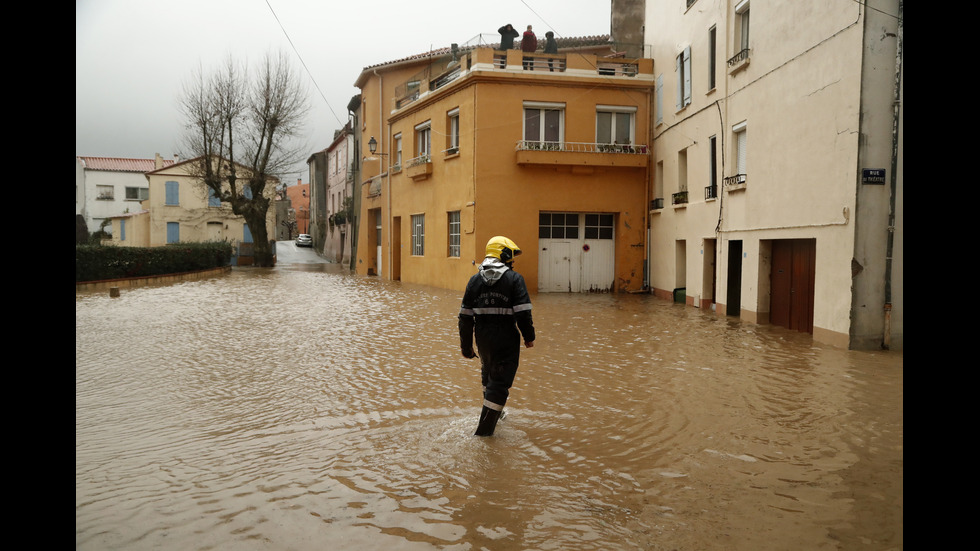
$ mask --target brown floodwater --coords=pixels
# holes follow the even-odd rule
[[[537,345],[524,351],[505,417],[492,438],[472,437],[482,402],[478,364],[459,355],[456,320],[461,292],[358,277],[331,265],[291,265],[269,269],[235,268],[229,274],[199,281],[124,290],[114,299],[106,292],[76,293],[76,549],[85,550],[651,550],[903,550],[903,354],[850,351],[815,343],[809,335],[739,321],[644,295],[540,294],[532,296]]]

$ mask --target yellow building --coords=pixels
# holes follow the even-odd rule
[[[112,244],[122,246],[152,247],[179,242],[228,241],[238,246],[253,242],[244,218],[233,213],[229,204],[219,202],[192,172],[196,158],[170,165],[162,166],[145,174],[149,184],[149,198],[141,203],[143,211],[135,214],[114,217]],[[267,214],[267,229],[269,237],[275,235],[275,209],[270,207]],[[275,184],[265,187],[271,200],[274,196]]]
[[[481,47],[464,51],[453,49],[366,68],[355,84],[362,91],[358,117],[361,167],[360,204],[356,273],[461,290],[484,257],[484,245],[494,235],[507,235],[524,250],[516,266],[533,292],[634,291],[643,290],[650,152],[647,144],[654,76],[652,60],[616,57],[606,36],[602,40],[559,43],[559,54],[526,53]]]

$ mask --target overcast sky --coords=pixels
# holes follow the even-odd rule
[[[268,52],[285,51],[306,80],[312,104],[306,140],[312,153],[330,145],[333,133],[347,122],[347,103],[359,90],[353,85],[363,68],[445,47],[477,41],[498,42],[497,28],[508,22],[521,32],[530,24],[540,39],[550,29],[560,38],[610,34],[610,0],[499,0],[478,3],[471,0],[361,0],[76,0],[76,155],[141,158],[153,158],[157,152],[167,158],[179,152],[181,123],[176,102],[181,86],[197,67],[215,69],[229,56],[253,66]],[[293,174],[284,176],[283,181],[309,180],[302,166]]]

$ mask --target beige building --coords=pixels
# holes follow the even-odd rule
[[[813,334],[815,340],[849,348],[902,348],[903,322],[902,68],[900,3],[894,0],[809,2],[730,0],[647,0],[645,7],[645,39],[656,68],[656,101],[653,124],[653,171],[649,250],[650,288],[657,295],[757,323],[769,323]]]
[[[244,218],[234,214],[230,206],[215,199],[202,182],[190,173],[195,160],[191,159],[145,173],[149,186],[149,198],[142,203],[143,210],[136,214],[113,217],[113,244],[123,246],[153,247],[178,242],[228,241],[240,248],[243,243],[252,243],[252,237]],[[267,235],[274,235],[275,209],[270,206],[267,215]],[[268,185],[267,189],[270,199],[274,199],[275,185]]]

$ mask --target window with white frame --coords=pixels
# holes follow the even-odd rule
[[[678,110],[682,109],[691,103],[692,97],[691,62],[691,54],[690,45],[677,55],[675,62],[675,69],[677,76],[677,91],[676,106]]]
[[[545,142],[562,143],[564,134],[564,115],[565,103],[524,102],[524,126],[523,139],[528,142]]]
[[[97,200],[114,200],[114,187],[110,185],[96,185],[96,193]]]
[[[614,218],[613,214],[600,214],[586,214],[584,232],[585,239],[613,239],[614,233]]]
[[[736,21],[736,48],[737,52],[743,52],[749,49],[749,0],[743,0],[735,5]]]
[[[417,158],[423,159],[427,162],[430,155],[431,147],[431,121],[426,121],[426,122],[416,126],[415,129],[415,153]]]
[[[708,78],[709,90],[714,90],[716,87],[716,27],[712,26],[709,30],[708,46],[709,50],[708,55],[709,55],[708,70],[709,71]]]
[[[657,125],[663,124],[663,105],[662,101],[663,93],[663,74],[657,76],[656,80],[655,101],[655,121]]]
[[[411,216],[412,224],[412,256],[424,256],[424,231],[425,227],[424,214],[416,214]]]
[[[596,116],[596,143],[603,144],[632,144],[634,139],[634,127],[636,107],[598,105]]]
[[[579,235],[579,214],[575,213],[555,213],[543,212],[539,214],[539,238],[548,239],[578,239]]]
[[[461,236],[460,211],[450,211],[448,214],[448,256],[451,257],[457,258],[461,256],[460,246],[461,244]]]
[[[447,129],[448,145],[447,153],[451,154],[458,153],[459,149],[459,109],[457,108],[448,112],[448,127]]]
[[[400,132],[394,136],[394,166],[395,170],[400,169],[402,162],[402,136]]]
[[[747,147],[747,123],[744,121],[733,126],[733,140],[735,151],[736,175],[740,176],[738,183],[744,182],[746,173]]]
[[[128,200],[137,200],[141,201],[149,198],[149,189],[140,187],[132,187],[128,186],[125,188],[126,198]]]

